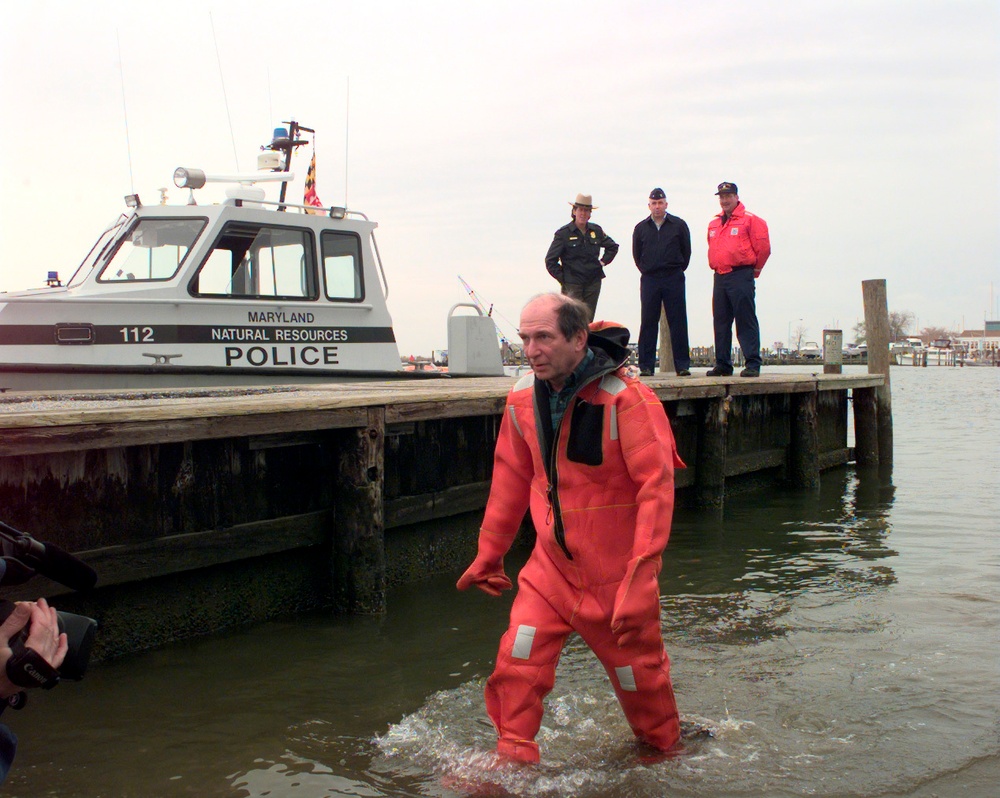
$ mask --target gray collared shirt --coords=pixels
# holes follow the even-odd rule
[[[549,399],[553,430],[557,429],[568,404],[583,374],[595,358],[593,351],[588,348],[584,357],[575,369],[567,378],[561,390],[557,392],[550,390]]]

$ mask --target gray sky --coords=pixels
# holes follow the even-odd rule
[[[1,144],[6,155],[0,194],[0,291],[39,286],[51,268],[67,278],[133,188],[150,205],[165,185],[174,204],[187,199],[170,178],[181,164],[219,173],[254,169],[257,152],[278,122],[293,117],[317,131],[318,194],[326,205],[346,203],[375,219],[401,354],[446,347],[446,315],[453,304],[468,301],[459,274],[494,308],[504,332],[513,336],[521,306],[534,293],[556,289],[542,262],[554,231],[570,219],[570,202],[578,192],[591,193],[598,208],[592,218],[623,246],[605,281],[597,316],[622,322],[638,336],[639,276],[629,252],[632,228],[647,215],[646,198],[654,185],[665,188],[671,211],[689,222],[695,247],[686,287],[692,346],[711,344],[711,276],[706,259],[705,228],[718,209],[715,184],[736,181],[746,208],[768,220],[774,253],[757,285],[763,344],[786,340],[800,323],[817,342],[825,326],[850,330],[863,315],[861,281],[886,278],[890,310],[911,311],[920,326],[981,328],[984,316],[1000,317],[1000,230],[994,205],[1000,179],[1000,5],[994,0],[895,0],[703,2],[353,2],[304,0],[288,5],[257,2],[6,2],[0,40]],[[306,151],[294,163],[301,184],[310,157]]]

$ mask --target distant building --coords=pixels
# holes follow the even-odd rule
[[[996,360],[1000,351],[1000,321],[985,321],[985,329],[977,329],[964,330],[955,337],[954,342],[963,345],[969,356],[976,359],[982,358]]]

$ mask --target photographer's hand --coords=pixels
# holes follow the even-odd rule
[[[13,611],[0,626],[0,699],[8,698],[23,689],[11,683],[6,673],[6,665],[13,653],[8,642],[30,623],[29,634],[24,646],[32,649],[55,669],[62,665],[68,649],[67,634],[59,632],[58,617],[55,609],[49,606],[43,597],[36,602],[18,602]]]

